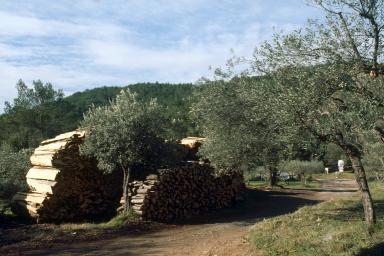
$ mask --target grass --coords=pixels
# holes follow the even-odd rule
[[[9,206],[9,200],[4,199],[0,197],[0,215],[1,215],[5,216],[12,215],[12,213]]]
[[[324,202],[314,206],[306,206],[291,214],[286,215],[262,221],[254,226],[251,231],[249,237],[250,244],[263,251],[265,255],[293,255],[297,256],[312,255],[342,256],[351,255],[384,255],[384,187],[382,183],[371,183],[371,188],[375,202],[378,219],[377,223],[369,233],[363,218],[363,210],[359,198],[354,198]]]
[[[82,231],[86,230],[107,229],[116,229],[121,228],[132,222],[139,222],[141,218],[132,211],[125,215],[118,215],[106,222],[94,223],[89,222],[81,223],[67,223],[56,225],[56,228],[66,231],[70,231],[75,232],[80,230]]]
[[[315,179],[335,179],[337,177],[341,179],[355,179],[355,174],[352,172],[345,172],[338,174],[334,172],[333,173],[325,174],[326,173],[314,174],[311,176]]]
[[[320,185],[318,181],[312,180],[313,181],[308,181],[306,185],[305,185],[300,181],[291,181],[287,182],[285,181],[281,181],[277,184],[279,185],[285,187],[283,188],[292,189],[300,189],[307,188],[313,189],[320,188]],[[253,188],[260,189],[265,188],[269,186],[268,182],[264,181],[248,181],[247,184],[248,187]]]

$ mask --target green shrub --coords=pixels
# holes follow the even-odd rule
[[[292,160],[290,161],[283,161],[279,166],[280,173],[281,172],[288,173],[290,177],[298,177],[304,183],[308,182],[307,181],[309,177],[310,178],[312,174],[317,173],[322,173],[324,169],[323,163],[319,161],[308,161]]]
[[[267,177],[268,170],[263,166],[258,166],[260,167],[256,167],[255,169],[244,171],[244,180],[247,181],[264,181],[267,179],[266,175]]]
[[[374,144],[370,144],[368,148],[368,152],[364,155],[363,160],[362,158],[363,165],[369,176],[374,177],[376,180],[380,181],[384,181],[384,144],[380,143],[372,143]]]
[[[333,168],[337,167],[337,163],[339,159],[344,160],[346,166],[350,166],[351,165],[350,161],[346,156],[345,154],[340,147],[332,143],[330,143],[325,146],[325,153],[323,157],[323,161],[325,166]]]
[[[0,196],[4,198],[8,198],[18,191],[26,191],[27,187],[25,176],[30,166],[29,160],[32,150],[28,149],[24,149],[17,152],[12,149],[12,147],[6,144],[0,145]]]

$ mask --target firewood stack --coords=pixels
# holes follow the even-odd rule
[[[167,169],[158,170],[157,174],[150,175],[143,181],[135,181],[131,183],[131,201],[133,210],[144,219],[149,220],[166,221],[188,217],[209,209],[226,207],[230,205],[241,198],[245,188],[242,175],[238,173],[215,175],[213,168],[206,164],[190,163],[188,165]]]
[[[39,222],[48,222],[79,221],[87,219],[93,219],[112,214],[118,203],[119,193],[121,193],[120,185],[115,186],[115,183],[119,184],[118,177],[104,176],[97,167],[97,163],[93,160],[79,155],[79,146],[83,141],[86,134],[85,130],[80,130],[63,134],[51,139],[43,141],[31,157],[31,163],[33,167],[28,171],[26,178],[31,191],[27,193],[17,193],[13,199],[12,209],[17,214],[31,217],[35,219]]]

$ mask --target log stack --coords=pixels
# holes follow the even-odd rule
[[[197,154],[200,147],[203,144],[206,139],[202,137],[187,137],[180,140],[180,144],[184,149],[186,154],[185,155],[185,160],[190,160],[197,161],[199,158]]]
[[[215,175],[213,168],[206,164],[192,163],[187,164],[187,165],[169,169],[158,170],[157,174],[148,175],[144,181],[135,181],[131,183],[131,194],[130,198],[133,210],[145,220],[168,221],[182,218],[186,218],[209,209],[220,208],[229,206],[236,201],[241,199],[245,188],[242,175],[236,172],[218,175]]]
[[[119,193],[121,193],[120,185],[114,185],[119,182],[118,177],[106,176],[98,169],[96,161],[85,157],[79,154],[79,147],[83,142],[87,132],[81,129],[76,131],[62,134],[52,139],[43,141],[30,158],[33,167],[28,171],[26,178],[31,191],[27,193],[17,193],[13,199],[12,209],[17,214],[31,217],[39,222],[48,222],[79,221],[87,219],[93,219],[112,214],[118,203]]]

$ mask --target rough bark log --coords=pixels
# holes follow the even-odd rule
[[[365,171],[363,165],[362,165],[360,157],[352,155],[349,156],[349,157],[352,163],[352,167],[353,167],[358,185],[361,193],[362,198],[362,202],[364,210],[365,218],[366,223],[370,226],[376,223],[376,216],[373,201],[370,192],[366,177]]]

